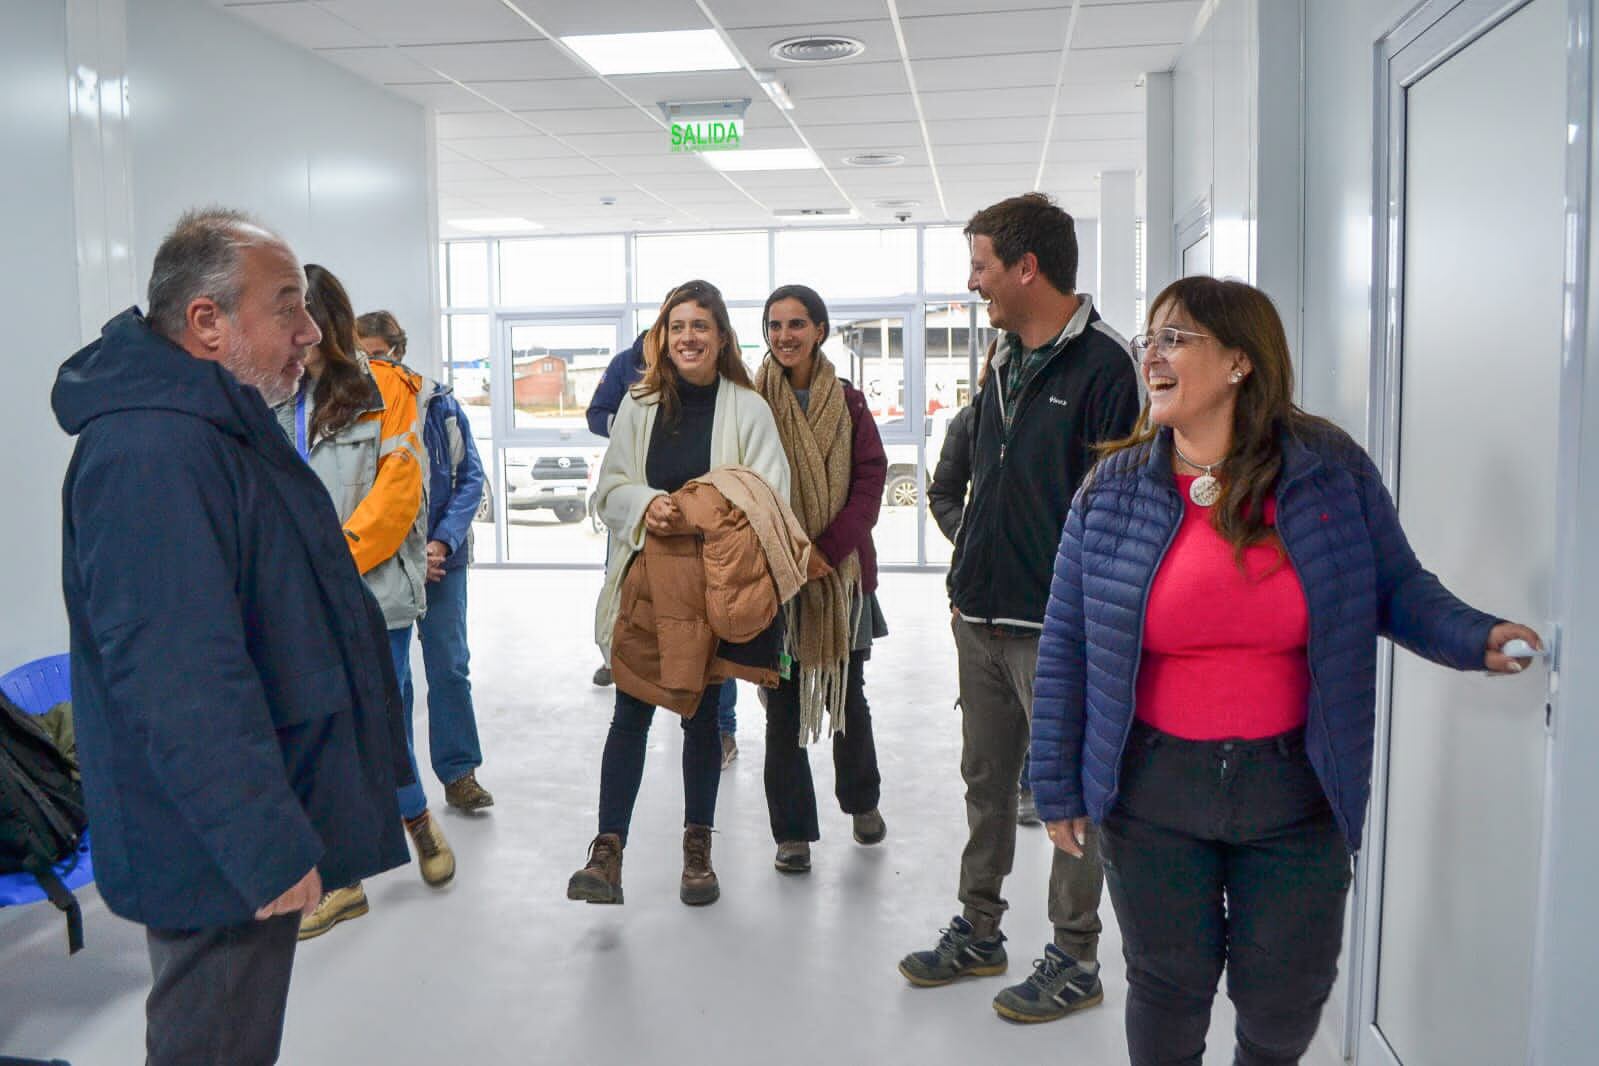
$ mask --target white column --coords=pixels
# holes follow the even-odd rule
[[[1100,179],[1099,254],[1099,292],[1094,294],[1099,312],[1112,327],[1125,336],[1130,336],[1140,331],[1136,318],[1136,175],[1132,170],[1102,172]]]
[[[1144,84],[1145,108],[1145,128],[1143,237],[1145,244],[1145,296],[1148,303],[1178,275],[1173,249],[1174,201],[1174,110],[1173,75],[1170,71],[1146,74]]]

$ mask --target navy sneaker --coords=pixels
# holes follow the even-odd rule
[[[946,985],[961,977],[998,975],[1006,972],[1008,961],[1003,946],[1004,936],[996,932],[992,940],[975,940],[973,927],[963,916],[952,917],[950,928],[943,929],[941,938],[935,949],[910,953],[899,964],[900,973],[916,987],[932,987]]]
[[[1021,1023],[1035,1023],[1056,1020],[1076,1011],[1100,1004],[1104,1000],[1097,963],[1079,963],[1052,943],[1045,947],[1044,957],[1035,961],[1035,971],[1022,983],[1002,990],[993,1001],[993,1007],[1002,1018]]]

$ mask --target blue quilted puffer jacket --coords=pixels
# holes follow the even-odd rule
[[[1401,528],[1395,506],[1371,460],[1351,438],[1329,425],[1310,425],[1282,436],[1283,466],[1276,489],[1277,529],[1305,592],[1309,610],[1308,655],[1311,683],[1305,739],[1308,754],[1351,851],[1358,851],[1369,792],[1373,750],[1377,637],[1386,636],[1419,655],[1459,670],[1482,669],[1487,639],[1497,620],[1464,604],[1419,564]],[[1171,431],[1163,430],[1150,444],[1116,453],[1098,466],[1073,503],[1060,543],[1038,656],[1033,709],[1031,775],[1038,811],[1046,821],[1087,816],[1100,823],[1116,803],[1123,750],[1132,724],[1145,610],[1154,576],[1179,527],[1184,512],[1171,469]]]

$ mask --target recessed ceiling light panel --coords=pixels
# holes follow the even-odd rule
[[[673,73],[736,69],[741,65],[716,30],[690,30],[686,31],[563,36],[560,40],[600,74],[605,76],[638,74]]]
[[[853,38],[836,35],[808,35],[778,41],[771,46],[770,55],[777,59],[794,63],[824,63],[842,61],[861,55],[866,50],[863,42]]]
[[[851,155],[844,158],[843,162],[848,166],[866,168],[873,168],[892,167],[902,165],[905,161],[905,156],[897,153],[877,152],[870,152]]]

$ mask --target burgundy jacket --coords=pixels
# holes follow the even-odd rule
[[[884,494],[888,463],[879,432],[862,392],[845,383],[843,387],[853,427],[851,483],[845,505],[828,527],[812,540],[833,566],[854,551],[859,552],[863,589],[868,594],[875,592],[878,584],[877,560],[871,532],[878,519]]]

